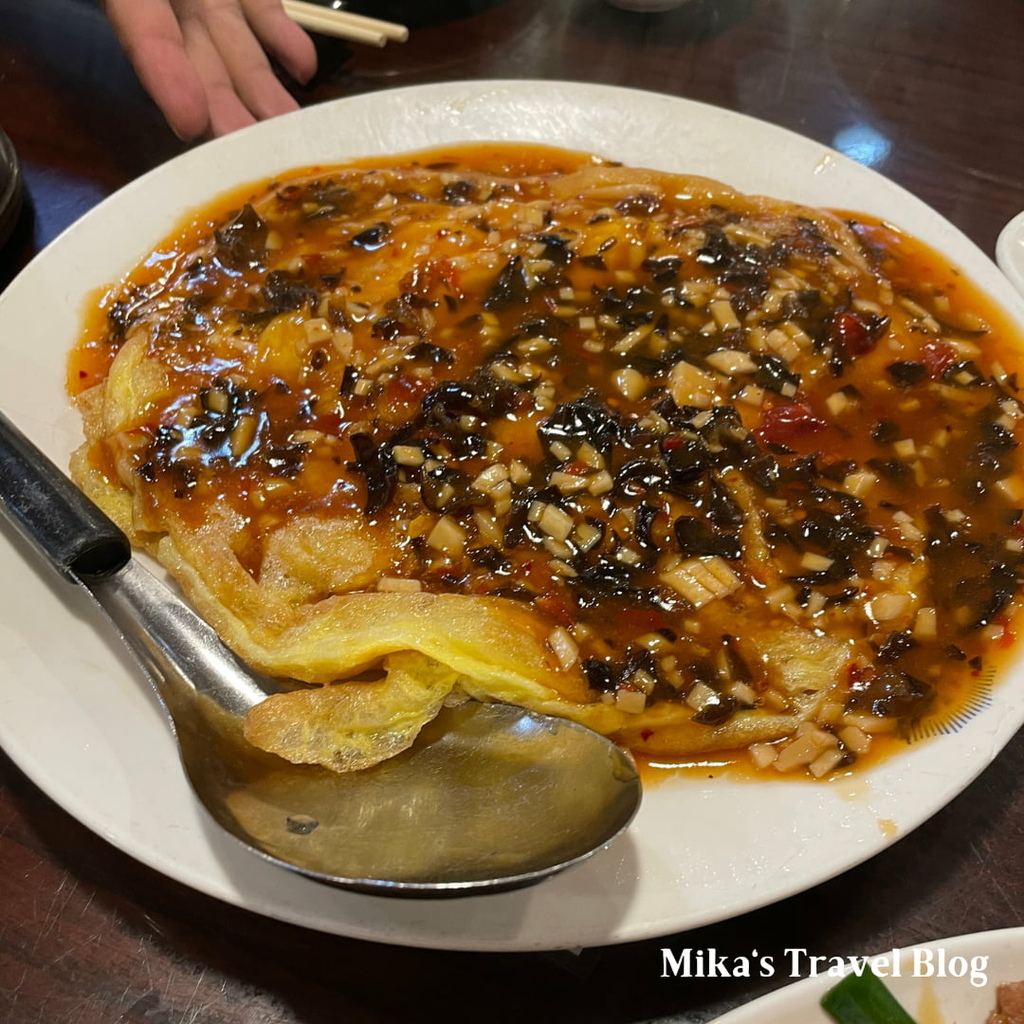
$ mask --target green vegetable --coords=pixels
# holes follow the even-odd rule
[[[862,974],[850,974],[828,991],[821,1000],[821,1007],[839,1024],[915,1024],[914,1019],[905,1011],[880,978],[868,968]]]

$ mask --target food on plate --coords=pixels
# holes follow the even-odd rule
[[[838,1024],[915,1024],[915,1022],[881,979],[870,968],[858,973],[850,973],[825,993],[821,1000],[822,1009]],[[986,1024],[1024,1024],[1024,981],[999,984],[996,988],[996,1007],[986,1018]]]
[[[996,1006],[986,1019],[986,1024],[1024,1024],[1024,980],[999,984],[996,990]]]
[[[850,973],[825,993],[821,1000],[821,1006],[837,1024],[915,1024],[914,1019],[910,1016],[881,979],[868,967],[857,973]]]
[[[291,172],[223,198],[198,213],[104,296],[71,358],[70,383],[87,435],[73,462],[75,480],[176,577],[193,603],[240,655],[260,670],[305,684],[256,707],[246,722],[250,742],[292,760],[356,770],[401,751],[446,702],[470,698],[511,702],[585,722],[657,764],[739,758],[764,771],[830,776],[922,719],[955,711],[1011,642],[1024,561],[1017,377],[1019,339],[953,267],[888,224],[741,193],[708,179],[626,167],[583,154],[491,143]]]

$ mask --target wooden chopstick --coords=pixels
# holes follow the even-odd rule
[[[408,27],[400,24],[323,6],[303,0],[282,0],[285,13],[297,23],[308,30],[382,48],[388,41],[405,42],[409,35]]]

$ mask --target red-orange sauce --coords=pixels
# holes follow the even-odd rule
[[[390,574],[435,591],[522,599],[570,638],[595,699],[635,709],[669,704],[712,731],[757,710],[790,715],[809,692],[790,693],[769,644],[773,633],[794,625],[825,642],[839,635],[857,649],[830,707],[807,717],[839,755],[831,772],[904,741],[913,724],[960,710],[1014,644],[1023,556],[1017,382],[1021,338],[1002,312],[941,256],[888,224],[844,211],[832,229],[803,210],[786,211],[668,176],[639,174],[635,189],[596,182],[594,196],[549,196],[550,182],[597,163],[585,155],[493,144],[352,165],[373,175],[317,167],[230,193],[200,212],[94,308],[69,363],[68,390],[75,396],[104,380],[126,337],[148,322],[150,355],[172,368],[175,396],[138,429],[133,485],[156,520],[167,509],[196,524],[215,503],[230,503],[252,524],[239,559],[258,576],[267,534],[291,515],[362,516],[366,530],[394,543]],[[229,321],[241,345],[263,345],[270,325],[291,314],[315,323],[306,349],[289,362],[273,353],[242,370],[208,354],[207,339]],[[673,752],[676,733],[655,723],[620,734],[647,761],[705,769],[707,758],[748,764],[746,751]],[[870,748],[858,749],[856,732],[870,717],[885,720]],[[125,471],[99,443],[91,456],[112,478]],[[477,483],[497,465],[507,502]],[[374,352],[390,346],[395,358],[370,373]],[[478,219],[443,219],[472,206]],[[441,519],[455,529],[433,541]]]

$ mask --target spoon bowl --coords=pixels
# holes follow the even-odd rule
[[[241,734],[246,710],[289,684],[256,675],[221,642],[215,631],[166,585],[133,558],[127,537],[0,413],[0,510],[66,579],[85,588],[141,664],[168,714],[189,783],[213,820],[263,858],[321,882],[365,893],[412,897],[441,897],[498,892],[530,885],[588,858],[624,832],[639,806],[642,786],[631,756],[600,735],[577,724],[505,705],[470,702],[444,710],[405,752],[368,770],[341,774],[313,765],[296,765],[251,746]]]

